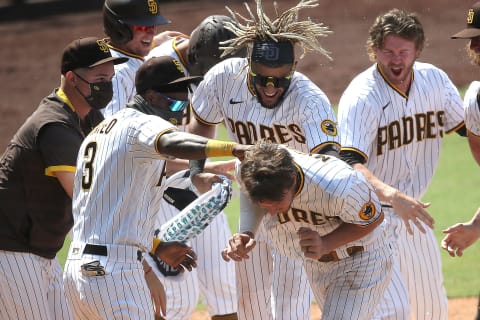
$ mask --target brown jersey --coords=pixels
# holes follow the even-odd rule
[[[27,119],[14,136],[0,160],[0,226],[0,250],[30,252],[46,258],[54,258],[59,249],[63,246],[64,238],[74,223],[71,211],[71,200],[55,176],[55,171],[75,171],[77,153],[85,135],[102,117],[98,111],[93,110],[85,122],[81,123],[79,118],[72,108],[54,92],[42,100],[36,111]]]

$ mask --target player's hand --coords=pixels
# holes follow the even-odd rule
[[[190,271],[197,266],[196,263],[197,257],[195,253],[192,248],[180,242],[174,241],[169,242],[162,242],[157,248],[155,254],[163,261],[170,266],[175,268],[181,271],[185,271],[186,268]]]
[[[212,173],[203,172],[197,174],[192,177],[191,176],[191,180],[194,185],[201,194],[205,193],[211,190],[213,184],[217,182],[221,183],[223,181],[221,177]]]
[[[249,259],[248,253],[254,248],[256,244],[256,240],[254,238],[252,234],[244,233],[235,233],[229,240],[226,248],[222,252],[222,258],[227,262],[231,260],[238,261],[245,259]]]
[[[413,234],[413,231],[410,222],[414,224],[422,233],[427,232],[420,221],[433,230],[434,224],[434,220],[431,216],[425,209],[429,207],[431,203],[424,203],[417,200],[399,191],[398,190],[392,198],[391,203],[394,210],[396,214],[400,216],[404,223],[406,227],[409,234]]]
[[[448,252],[451,257],[455,257],[456,256],[460,257],[463,255],[463,251],[475,242],[480,236],[480,230],[477,230],[473,224],[469,223],[459,223],[449,227],[443,231],[446,235],[441,242],[441,247]]]
[[[306,227],[300,227],[297,232],[300,239],[299,244],[303,253],[305,257],[317,260],[323,255],[329,253],[331,250],[328,249],[325,242],[318,232]]]
[[[234,156],[238,158],[239,160],[243,160],[244,156],[244,153],[253,147],[250,145],[236,144],[233,148],[232,152]]]
[[[176,31],[164,31],[158,34],[153,37],[152,45],[152,49],[154,47],[156,47],[169,40],[175,37],[184,35],[183,33]]]
[[[145,279],[151,295],[154,306],[155,314],[157,316],[161,316],[166,314],[166,295],[163,284],[161,282],[155,274],[151,269],[152,267],[147,264],[149,263],[144,262],[146,269],[149,271],[145,273]]]
[[[238,160],[232,159],[232,160],[220,161],[211,161],[206,163],[205,166],[205,172],[206,172],[223,175],[229,179],[233,181],[236,179],[232,173],[234,171],[236,162]]]

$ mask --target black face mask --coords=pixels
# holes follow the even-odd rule
[[[113,95],[113,86],[111,81],[99,82],[94,82],[90,83],[77,74],[75,72],[75,75],[90,86],[90,96],[86,97],[76,88],[77,91],[82,95],[92,108],[99,110],[105,108],[112,99]]]

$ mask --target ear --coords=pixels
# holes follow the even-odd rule
[[[67,71],[65,75],[66,80],[70,83],[72,84],[76,84],[77,80],[77,78],[74,72],[72,71]]]

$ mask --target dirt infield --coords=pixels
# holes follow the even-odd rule
[[[0,150],[4,149],[11,137],[26,118],[37,106],[40,100],[58,86],[60,77],[59,62],[62,48],[73,39],[84,36],[103,35],[100,10],[37,17],[25,7],[23,19],[0,19],[0,32],[2,36],[0,56]],[[316,21],[322,21],[333,30],[333,34],[322,40],[324,47],[331,52],[333,62],[316,54],[307,54],[305,58],[299,62],[298,70],[304,73],[326,92],[333,104],[337,104],[339,97],[353,76],[370,65],[365,50],[365,42],[369,26],[378,14],[392,8],[392,0],[320,0],[320,7],[308,11],[308,15]],[[464,28],[466,12],[472,1],[466,0],[453,1],[449,0],[404,0],[401,5],[396,2],[397,7],[417,12],[425,28],[427,43],[420,60],[433,63],[446,71],[457,86],[462,87],[478,77],[480,68],[470,65],[464,51],[466,40],[451,40],[448,36]],[[245,14],[242,1],[236,0],[227,1],[215,0],[177,1],[164,3],[159,10],[173,22],[167,29],[181,31],[188,34],[205,16],[212,14],[227,14],[224,4]],[[450,300],[450,319],[473,319],[476,312],[476,298]],[[279,0],[280,10],[288,9],[296,0]],[[264,0],[267,13],[271,15],[273,1]],[[203,311],[195,315],[194,319],[209,319]],[[320,319],[319,314],[315,313],[311,319]],[[48,8],[49,14],[56,6]]]
[[[449,311],[448,320],[475,320],[477,309],[477,298],[463,298],[459,299],[449,299]],[[206,311],[198,311],[193,314],[192,320],[208,320],[211,318]],[[321,313],[317,305],[312,305],[311,320],[319,320],[321,317]]]

